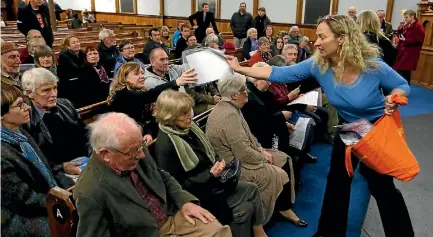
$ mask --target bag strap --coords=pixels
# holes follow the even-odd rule
[[[345,152],[345,164],[347,172],[350,178],[354,176],[354,171],[353,169],[351,157],[352,149],[353,146],[347,146]]]

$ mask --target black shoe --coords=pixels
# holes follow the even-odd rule
[[[308,226],[308,223],[303,220],[299,218],[299,220],[297,221],[294,220],[287,217],[286,217],[280,213],[280,217],[284,220],[289,222],[298,227],[304,228]]]
[[[325,136],[325,141],[330,144],[333,145],[334,143],[335,138],[336,134],[334,133],[330,133],[326,135]]]
[[[303,159],[302,159],[304,163],[316,163],[317,161],[317,157],[311,155],[307,153],[308,154],[303,155]]]

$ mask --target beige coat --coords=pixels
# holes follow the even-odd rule
[[[274,150],[269,150],[273,156],[273,161],[274,165],[268,164],[266,160],[260,153],[260,147],[257,140],[251,132],[239,109],[227,102],[222,101],[215,106],[208,119],[206,127],[206,135],[219,157],[229,162],[235,157],[242,161],[241,180],[254,183],[259,186],[260,196],[263,202],[265,211],[265,223],[267,223],[272,215],[277,197],[283,189],[283,185],[289,181],[287,173],[280,168],[287,162],[288,156],[284,153]]]

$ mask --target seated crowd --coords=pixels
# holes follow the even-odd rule
[[[37,30],[29,30],[25,60],[21,60],[17,46],[10,42],[1,42],[1,84],[2,220],[2,236],[16,236],[24,229],[32,236],[50,236],[45,198],[50,189],[57,186],[65,189],[73,187],[73,195],[79,218],[76,236],[225,236],[267,236],[263,228],[274,218],[290,222],[298,227],[306,227],[308,223],[295,213],[292,207],[301,188],[301,167],[306,163],[315,163],[317,158],[309,154],[313,142],[332,142],[338,118],[336,110],[327,103],[326,95],[322,93],[322,105],[289,104],[306,93],[319,87],[313,79],[303,83],[279,84],[235,74],[212,83],[196,86],[197,73],[185,65],[176,65],[169,62],[171,51],[180,59],[185,50],[196,47],[209,47],[230,54],[236,49],[212,28],[206,29],[201,43],[188,25],[180,22],[172,37],[167,27],[149,29],[149,38],[141,54],[136,54],[133,42],[124,39],[117,46],[114,31],[103,28],[99,35],[100,43],[82,50],[79,37],[71,35],[64,38],[58,59]],[[241,52],[250,67],[283,67],[303,62],[312,55],[309,39],[301,35],[297,26],[292,26],[288,32],[282,31],[275,36],[265,9],[261,8],[261,12],[248,29]],[[379,47],[387,47],[383,33],[371,25],[379,24],[377,16],[365,13],[360,15],[358,21],[373,42],[376,38]],[[86,127],[76,109],[107,100],[108,112]],[[307,128],[303,133],[304,143],[297,146],[291,143],[299,118],[309,119]],[[193,119],[194,115],[210,110],[204,130]],[[34,68],[20,73],[21,62],[34,64]],[[236,171],[232,182],[227,182],[228,171]],[[95,21],[86,11],[86,22]],[[75,159],[83,157],[88,158],[88,164]],[[389,52],[384,50],[384,59]]]

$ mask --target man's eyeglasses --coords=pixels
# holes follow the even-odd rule
[[[126,156],[128,156],[132,159],[135,159],[140,152],[146,147],[147,142],[144,140],[140,146],[136,151],[130,153],[126,153],[113,148],[111,149],[114,151]]]

